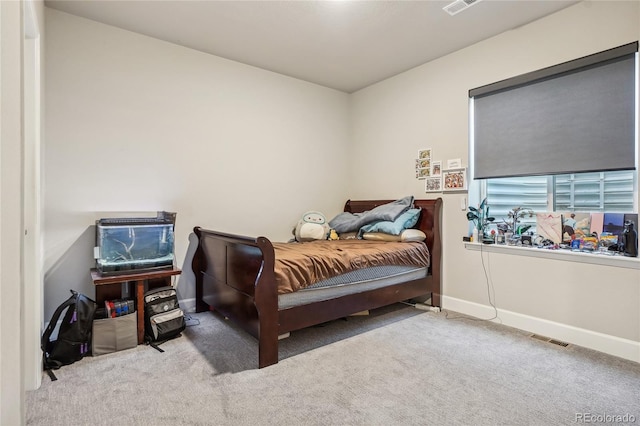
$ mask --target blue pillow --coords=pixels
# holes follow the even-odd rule
[[[414,209],[409,209],[402,213],[395,221],[381,221],[366,225],[361,227],[359,233],[359,237],[366,232],[377,232],[395,235],[400,235],[403,230],[411,228],[416,224],[419,218],[421,209],[419,207]]]

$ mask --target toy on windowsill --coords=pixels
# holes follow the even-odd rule
[[[638,255],[638,238],[636,230],[634,228],[634,223],[629,220],[624,222],[624,231],[622,235],[624,256],[637,257]]]

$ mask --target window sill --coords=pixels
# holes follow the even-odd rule
[[[625,257],[623,256],[578,252],[562,249],[554,250],[491,244],[483,244],[468,242],[464,242],[465,249],[479,251],[542,258],[580,263],[584,263],[601,265],[640,270],[640,258]]]

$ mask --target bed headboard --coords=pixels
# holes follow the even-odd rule
[[[414,200],[414,208],[421,208],[421,212],[419,220],[414,228],[422,230],[427,236],[426,242],[431,252],[436,248],[433,243],[437,241],[440,245],[440,222],[442,202],[441,198],[429,200]],[[349,200],[345,203],[344,212],[358,213],[370,210],[381,205],[393,202],[394,200]]]
[[[426,241],[431,257],[431,262],[430,271],[434,279],[440,282],[441,259],[442,246],[441,237],[441,213],[443,201],[441,197],[436,199],[414,199],[414,208],[421,208],[420,218],[414,228],[422,230],[427,236]],[[357,213],[367,211],[381,205],[396,201],[394,200],[349,200],[345,203],[344,212]]]

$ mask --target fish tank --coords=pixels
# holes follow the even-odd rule
[[[95,254],[97,271],[104,276],[143,272],[172,268],[174,264],[174,239],[175,213],[163,212],[158,212],[157,217],[121,218],[104,218],[96,221],[96,241]]]

